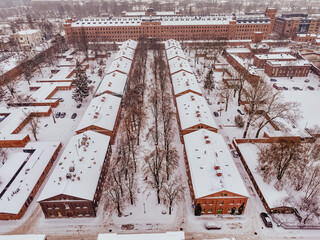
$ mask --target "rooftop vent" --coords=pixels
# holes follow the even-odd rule
[[[69,168],[69,172],[74,172],[75,171],[75,167],[74,166],[70,166]]]

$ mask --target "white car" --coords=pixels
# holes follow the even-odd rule
[[[210,222],[206,222],[205,224],[205,228],[208,230],[214,229],[218,230],[221,229],[221,224],[217,222],[211,221]]]

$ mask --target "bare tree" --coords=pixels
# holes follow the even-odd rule
[[[253,122],[254,122],[258,119],[261,118],[261,112],[263,108],[263,106],[268,100],[268,99],[272,94],[272,90],[270,86],[264,81],[260,79],[256,84],[250,85],[247,87],[245,92],[243,93],[246,104],[247,102],[246,108],[247,106],[247,116],[244,133],[243,134],[243,138],[246,138],[249,128]]]
[[[228,84],[224,81],[222,81],[219,85],[219,90],[218,94],[219,98],[223,101],[221,102],[225,102],[225,111],[229,110],[228,109],[229,103],[230,98],[232,94],[232,89],[229,88]]]
[[[38,117],[39,116],[30,116],[30,119],[28,123],[28,131],[29,129],[32,133],[36,141],[38,141],[37,136],[38,132],[39,134],[40,126],[40,121]]]
[[[169,180],[169,181],[164,184],[163,190],[165,197],[166,203],[169,208],[169,214],[170,216],[172,212],[172,208],[176,203],[176,202],[180,201],[184,199],[184,192],[185,188],[183,187],[181,177],[174,177],[174,178]]]
[[[0,159],[2,164],[4,164],[8,157],[8,154],[6,149],[1,147],[0,148]]]
[[[165,183],[166,174],[164,169],[165,159],[163,152],[156,147],[156,148],[152,153],[145,157],[145,167],[144,169],[145,179],[152,187],[156,189],[157,199],[158,204],[160,204],[161,199],[160,197],[160,193],[163,187],[164,181]]]
[[[114,206],[117,211],[118,217],[122,217],[123,199],[121,189],[114,179],[111,175],[108,175],[107,180],[106,182],[108,183],[107,186],[106,192],[109,198],[109,200],[106,204],[106,207],[110,207]]]
[[[276,143],[270,144],[261,148],[259,154],[258,153],[259,168],[265,181],[270,182],[273,177],[276,177],[280,182],[287,171],[290,176],[294,172],[305,168],[308,162],[306,155],[310,146],[302,143],[297,142],[281,141],[280,143]]]

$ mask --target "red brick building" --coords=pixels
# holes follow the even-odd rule
[[[244,213],[249,195],[244,184],[222,135],[203,129],[184,135],[185,152],[185,158],[188,178],[189,178],[188,182],[194,206],[200,205],[202,210],[202,214],[242,214]]]
[[[0,173],[2,182],[0,186],[0,220],[13,220],[22,218],[23,216],[34,199],[38,191],[55,161],[62,146],[59,142],[33,142],[26,145],[22,152],[16,153],[11,156],[0,169]]]
[[[254,58],[253,64],[259,68],[265,68],[267,61],[295,61],[296,59],[295,57],[289,54],[263,54],[261,55],[255,55]]]
[[[296,61],[268,61],[265,68],[265,73],[270,77],[307,77],[309,73],[311,68],[311,64],[308,61],[304,60],[298,60]]]
[[[38,201],[46,218],[90,217],[95,217],[102,192],[103,185],[106,175],[108,163],[111,155],[110,137],[91,131],[87,131],[79,135],[73,136],[70,140],[46,184],[44,189],[38,199]]]
[[[253,16],[228,16],[224,15],[204,16],[169,16],[127,17],[107,19],[105,18],[93,18],[77,20],[68,19],[64,25],[67,41],[70,43],[76,43],[85,40],[89,42],[95,41],[102,42],[106,41],[117,42],[125,41],[129,39],[138,40],[140,37],[155,38],[163,41],[171,39],[182,40],[220,40],[224,39],[231,40],[251,40],[255,32],[262,32],[262,38],[267,39],[272,30],[273,22],[274,24],[276,9],[267,9],[265,15]]]

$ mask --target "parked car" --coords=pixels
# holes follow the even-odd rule
[[[244,115],[244,113],[242,113],[240,109],[237,109],[237,111],[240,115]]]
[[[79,109],[82,105],[81,103],[77,105],[77,106],[75,107]]]
[[[88,80],[88,83],[91,84],[92,82],[92,80]]]
[[[273,82],[277,82],[277,79],[275,79],[271,78],[270,81]]]
[[[238,154],[237,150],[232,150],[231,152],[234,158],[238,158],[239,156],[239,152]]]
[[[307,78],[304,82],[308,83],[309,82],[311,81],[308,79]]]
[[[60,118],[64,118],[66,116],[66,112],[62,112],[60,116]]]
[[[273,87],[278,90],[279,90],[279,88],[275,82],[273,85]]]
[[[74,112],[71,117],[71,119],[75,119],[77,116],[76,112],[75,114]]]
[[[205,228],[208,230],[217,230],[221,229],[221,224],[217,222],[211,221],[210,222],[206,222],[205,224]]]
[[[302,89],[298,87],[293,87],[294,90],[298,90],[302,91]]]
[[[58,102],[64,102],[64,99],[62,98],[57,99],[60,101]]]
[[[215,117],[219,117],[219,113],[215,111],[214,113],[213,111],[213,113]]]
[[[260,217],[261,217],[266,227],[271,228],[272,228],[272,224],[271,220],[267,214],[263,212],[261,214],[260,212]]]
[[[57,112],[55,116],[55,118],[59,118],[61,116],[61,112]]]
[[[314,90],[314,87],[310,86],[306,87],[310,90]]]
[[[288,90],[288,88],[284,86],[283,87],[282,86],[283,90]]]

